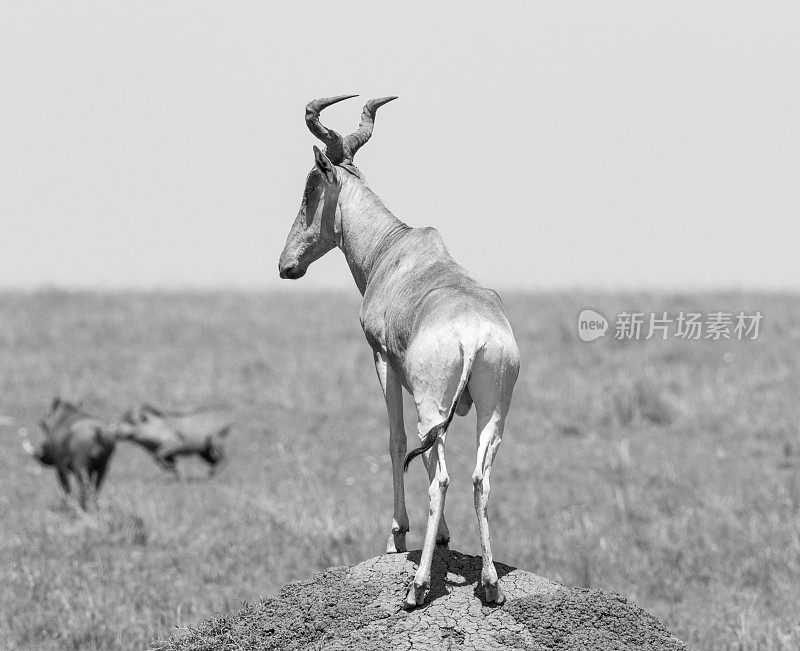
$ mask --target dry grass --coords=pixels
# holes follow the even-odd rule
[[[141,648],[179,628],[274,591],[282,584],[328,566],[359,561],[382,552],[390,520],[391,486],[385,414],[353,294],[44,294],[0,296],[0,439],[7,453],[0,461],[0,646],[60,649]],[[494,476],[491,509],[496,558],[566,583],[609,588],[637,601],[688,643],[699,649],[796,649],[800,641],[800,296],[710,295],[706,296],[572,295],[507,296],[505,302],[522,350],[523,368]],[[231,465],[213,480],[174,482],[139,450],[122,444],[112,462],[101,513],[85,516],[63,507],[53,475],[22,455],[16,432],[32,427],[54,393],[83,398],[88,408],[109,417],[144,399],[170,407],[225,402],[235,409],[239,427],[230,440]],[[611,315],[620,311],[761,310],[765,317],[762,336],[755,342],[579,342],[574,331],[577,313],[586,306]],[[455,549],[475,553],[477,539],[469,480],[474,451],[474,414],[456,421],[447,440],[452,481],[446,509]],[[408,498],[412,519],[412,546],[420,545],[427,506],[422,467],[410,470]],[[413,410],[407,401],[407,430],[413,434]],[[204,477],[204,468],[192,465],[189,472]]]

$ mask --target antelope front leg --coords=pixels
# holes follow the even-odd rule
[[[431,452],[430,466],[435,466],[434,475],[429,487],[429,496],[430,500],[429,513],[424,544],[419,565],[413,582],[408,592],[403,607],[408,610],[420,605],[424,602],[426,592],[429,590],[432,559],[440,522],[443,513],[449,478],[445,462],[444,447],[444,440],[441,436],[435,443]]]
[[[403,464],[407,447],[407,442],[403,420],[402,387],[389,363],[381,353],[376,352],[374,356],[376,369],[385,397],[390,430],[389,445],[392,466],[393,486],[393,515],[391,528],[386,547],[387,553],[406,552],[406,534],[409,529],[409,521],[405,504]]]

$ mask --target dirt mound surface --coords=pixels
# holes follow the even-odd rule
[[[441,649],[555,651],[635,651],[686,651],[686,646],[670,634],[663,625],[640,608],[617,595],[594,589],[569,588],[533,574],[496,562],[500,583],[508,601],[501,607],[484,604],[480,584],[481,558],[437,547],[432,569],[432,586],[424,606],[408,613],[402,609],[402,602],[419,560],[419,551],[380,556],[350,567],[335,568],[316,575],[311,580],[287,584],[277,596],[247,606],[236,614],[210,620],[156,648],[168,650],[195,651],[326,649],[330,650],[374,650]]]

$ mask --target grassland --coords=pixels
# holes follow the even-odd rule
[[[0,296],[0,647],[62,649],[142,648],[216,612],[224,612],[328,566],[356,562],[382,552],[390,520],[391,482],[384,409],[368,348],[359,327],[355,294],[84,294],[43,292]],[[568,293],[503,297],[522,351],[523,367],[493,479],[490,515],[497,559],[570,584],[609,588],[631,598],[665,622],[673,632],[697,649],[798,649],[800,639],[800,297],[784,295],[609,295]],[[36,440],[35,424],[54,394],[80,399],[95,413],[112,417],[141,400],[173,407],[223,403],[232,407],[239,427],[230,440],[230,465],[215,479],[175,482],[137,448],[122,443],[112,463],[99,514],[86,517],[64,506],[51,472],[37,466],[20,449],[18,431],[25,427]],[[765,318],[757,341],[578,341],[574,321],[584,306],[612,315],[621,311],[760,310]],[[469,473],[474,462],[474,415],[455,421],[448,438],[449,489],[447,515],[455,550],[478,552]],[[412,520],[411,547],[421,545],[427,496],[421,466],[410,470],[408,501]],[[413,407],[406,401],[407,432],[415,433]],[[204,468],[188,462],[185,474],[204,478]]]

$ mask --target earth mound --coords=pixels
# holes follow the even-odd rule
[[[349,567],[334,568],[318,574],[310,580],[287,584],[278,595],[244,607],[240,612],[208,621],[156,647],[170,651],[287,650],[316,649],[332,650],[378,650],[437,649],[556,651],[686,651],[686,645],[671,635],[660,622],[619,595],[595,589],[571,588],[501,563],[495,563],[506,602],[503,606],[490,606],[483,601],[480,584],[481,558],[438,547],[433,560],[431,589],[423,606],[407,613],[401,605],[421,552],[382,555]]]

